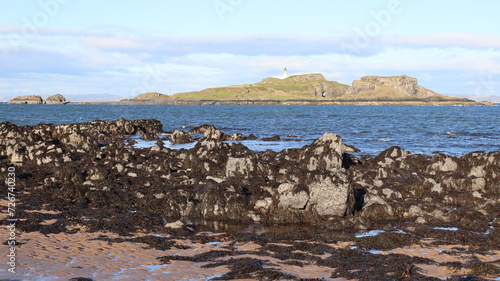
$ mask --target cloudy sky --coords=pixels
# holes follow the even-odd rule
[[[364,75],[392,76],[404,74],[418,78],[421,85],[446,95],[466,96],[478,99],[500,100],[500,0],[439,0],[286,0],[146,0],[138,1],[52,0],[20,1],[0,0],[0,102],[18,95],[36,94],[45,97],[59,92],[73,100],[108,100],[133,97],[144,92],[154,91],[167,94],[204,89],[208,87],[257,82],[266,77],[279,75],[285,67],[293,74],[320,72],[328,79],[348,84]]]

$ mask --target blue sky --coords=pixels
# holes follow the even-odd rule
[[[325,0],[294,1],[274,0],[201,0],[181,1],[163,0],[126,1],[60,0],[14,1],[0,0],[0,101],[19,95],[37,94],[46,97],[60,92],[71,100],[104,100],[130,98],[144,92],[155,91],[167,94],[204,89],[208,87],[257,82],[266,77],[279,75],[286,66],[291,74],[322,72],[327,79],[347,84],[365,75],[377,75],[388,76],[405,74],[418,78],[421,85],[443,94],[470,97],[480,100],[500,100],[500,20],[498,16],[500,1],[490,0],[467,1],[391,0],[369,0],[347,1]]]

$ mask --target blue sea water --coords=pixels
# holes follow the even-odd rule
[[[236,132],[246,135],[253,134],[259,138],[280,135],[282,142],[245,141],[244,144],[255,150],[279,150],[290,147],[300,147],[311,142],[326,132],[337,133],[343,138],[344,143],[355,146],[365,154],[373,155],[392,146],[396,145],[415,153],[431,154],[438,152],[459,156],[474,151],[500,151],[500,106],[365,106],[277,106],[211,105],[34,105],[18,105],[0,104],[0,122],[6,121],[19,125],[35,125],[39,123],[51,123],[56,124],[86,122],[96,120],[115,120],[121,117],[128,119],[156,119],[162,122],[166,131],[177,129],[186,130],[204,124],[211,124],[229,134]],[[298,137],[286,137],[291,134]]]

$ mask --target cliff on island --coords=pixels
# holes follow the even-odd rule
[[[49,97],[45,100],[40,96],[36,95],[18,96],[15,97],[8,102],[6,103],[11,104],[66,104],[67,102],[65,97],[59,94],[57,94]]]
[[[282,79],[278,78],[266,78],[257,83],[209,88],[199,91],[179,93],[170,96],[157,93],[147,93],[139,95],[132,100],[121,101],[125,103],[146,103],[185,104],[288,104],[292,105],[311,104],[327,104],[394,105],[427,105],[431,104],[450,105],[492,105],[484,101],[480,103],[468,99],[442,95],[419,85],[417,79],[406,75],[389,77],[373,76],[366,76],[354,81],[351,86],[328,80],[320,73],[296,75]]]

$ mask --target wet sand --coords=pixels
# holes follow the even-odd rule
[[[193,237],[195,241],[188,239],[177,239],[168,235],[164,238],[174,241],[174,247],[168,250],[158,250],[145,243],[124,242],[110,242],[111,240],[124,238],[116,234],[105,232],[88,233],[86,232],[50,234],[46,235],[36,232],[19,234],[18,265],[15,276],[1,268],[0,275],[9,278],[1,280],[68,280],[75,277],[83,277],[95,280],[208,280],[223,276],[231,271],[226,265],[214,266],[208,265],[243,259],[260,261],[262,267],[255,271],[250,271],[250,275],[263,271],[281,273],[284,278],[262,280],[287,280],[286,275],[307,280],[349,280],[344,278],[332,278],[332,273],[337,270],[320,262],[336,256],[328,253],[313,254],[309,251],[298,250],[290,251],[296,258],[283,258],[276,254],[281,248],[292,247],[298,243],[318,243],[310,241],[285,241],[273,243],[266,243],[265,247],[254,242],[243,242],[231,240],[232,236],[225,233],[197,233],[205,238],[206,243],[196,242],[200,237]],[[413,258],[424,258],[432,262],[413,264],[412,276],[436,277],[442,279],[471,274],[471,270],[456,265],[475,259],[485,263],[500,263],[500,250],[489,251],[486,255],[465,251],[457,252],[456,249],[468,248],[466,245],[436,245],[434,239],[424,239],[421,244],[381,251],[360,249],[352,242],[325,243],[324,246],[339,250],[359,251],[360,256],[367,252],[376,255],[398,254]],[[173,257],[183,257],[187,259],[209,253],[231,250],[229,255],[214,256],[203,262],[173,259]],[[387,277],[399,278],[403,272],[396,268],[393,273],[388,269]],[[143,233],[126,238],[131,239],[149,236]],[[8,250],[6,245],[1,245],[0,250],[3,254]],[[493,281],[495,276],[482,276]],[[161,257],[169,257],[168,262],[162,261]],[[432,280],[430,279],[407,279],[411,280]],[[275,247],[278,251],[271,251]]]

